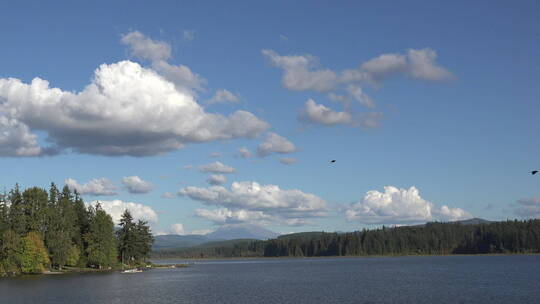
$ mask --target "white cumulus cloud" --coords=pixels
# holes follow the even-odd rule
[[[227,180],[225,176],[221,174],[212,174],[207,180],[207,182],[211,185],[221,185],[225,183],[226,183]]]
[[[335,72],[328,69],[312,69],[318,66],[318,60],[315,56],[307,55],[281,56],[272,50],[262,50],[262,54],[268,58],[276,67],[282,68],[284,72],[282,80],[283,86],[288,89],[300,91],[305,90],[313,90],[323,92],[333,90],[339,82],[338,76]]]
[[[154,155],[179,149],[190,143],[201,143],[225,139],[244,138],[254,138],[270,126],[250,112],[239,110],[227,116],[206,112],[196,101],[194,91],[201,82],[189,75],[187,67],[173,66],[165,61],[170,55],[170,51],[159,42],[151,41],[133,31],[122,38],[132,49],[133,55],[153,61],[151,67],[144,67],[137,63],[128,60],[98,66],[91,81],[81,92],[65,91],[59,88],[50,87],[49,82],[35,77],[29,84],[14,78],[0,78],[0,141],[3,145],[0,152],[4,156],[34,156],[51,154],[65,150],[89,154],[145,156]],[[35,131],[43,131],[50,147],[39,147]]]
[[[406,56],[399,54],[383,54],[379,56],[374,58],[373,58],[362,64],[360,70],[368,73],[369,76],[375,80],[382,80],[387,77],[406,71],[408,65]]]
[[[423,49],[409,49],[406,54],[383,54],[364,63],[360,66],[360,71],[366,73],[372,81],[380,82],[391,76],[404,75],[416,79],[428,81],[443,81],[452,79],[454,77],[451,72],[436,64],[437,53],[433,49],[427,48]]]
[[[186,230],[184,225],[181,223],[175,223],[171,225],[168,231],[159,231],[154,234],[157,235],[205,235],[213,231],[214,230],[206,229],[194,230],[190,231]]]
[[[451,208],[445,205],[439,208],[432,203],[426,200],[421,197],[417,188],[413,186],[408,189],[402,189],[391,186],[386,186],[383,193],[376,190],[368,191],[361,201],[352,204],[346,208],[345,213],[347,219],[351,221],[356,221],[367,224],[403,224],[420,223],[433,220],[448,221],[460,220],[473,217],[469,213],[462,209],[458,208]]]
[[[91,201],[90,205],[94,206],[98,203],[101,205],[102,209],[108,213],[112,218],[114,223],[118,224],[124,211],[129,210],[135,221],[142,220],[146,221],[150,223],[157,223],[158,219],[157,213],[149,206],[144,205],[139,203],[129,202],[125,202],[121,200],[111,200],[109,201],[103,200],[95,201]]]
[[[40,147],[37,141],[37,135],[33,134],[28,127],[28,126],[12,118],[0,115],[0,156],[38,156],[46,154],[44,149]]]
[[[141,179],[140,177],[136,176],[128,176],[122,178],[122,182],[123,184],[128,190],[131,193],[139,194],[140,193],[146,193],[150,192],[153,188],[152,184]]]
[[[14,129],[47,131],[49,141],[64,150],[69,148],[77,152],[93,154],[142,156],[153,155],[182,148],[184,144],[243,137],[252,138],[268,128],[268,124],[247,111],[237,111],[227,117],[219,114],[206,113],[197,103],[192,96],[179,92],[174,86],[151,69],[147,69],[134,62],[124,61],[109,65],[102,65],[96,71],[94,80],[82,92],[74,93],[50,87],[47,81],[36,78],[28,85],[16,79],[0,79],[0,99],[5,100],[0,106],[0,116],[10,121]],[[35,147],[30,138],[24,141],[22,147]]]
[[[352,117],[350,113],[346,112],[338,112],[334,111],[327,107],[321,104],[317,104],[313,99],[309,99],[306,103],[299,116],[300,120],[310,123],[317,124],[327,125],[348,124],[352,122]]]
[[[296,148],[294,144],[284,137],[272,132],[270,132],[262,143],[258,147],[257,151],[259,156],[263,157],[273,153],[278,153],[283,154],[295,152]]]
[[[423,80],[432,81],[442,81],[452,79],[453,75],[449,71],[442,67],[437,65],[435,61],[437,57],[437,53],[434,50],[427,48],[423,49],[417,50],[412,49],[408,50],[409,68],[409,72],[412,77]]]
[[[161,41],[156,41],[149,38],[137,31],[134,31],[129,33],[122,36],[121,41],[122,43],[127,45],[130,47],[130,51],[132,55],[140,58],[149,60],[153,61],[164,60],[168,60],[171,56],[171,48],[169,44],[165,42]]]
[[[166,61],[171,58],[171,46],[167,43],[163,41],[157,41],[147,37],[138,31],[134,31],[122,36],[121,42],[129,47],[132,56],[142,59],[150,61],[154,69],[162,74],[169,81],[175,84],[176,88],[180,91],[194,96],[197,91],[203,91],[207,80],[192,72],[190,68],[184,65],[172,65]]]
[[[220,208],[218,209],[211,210],[205,209],[196,209],[195,214],[200,217],[204,218],[213,222],[217,224],[225,224],[247,222],[257,222],[263,220],[267,220],[272,218],[260,211],[251,211],[243,209],[236,210],[232,210],[225,208]]]
[[[214,95],[211,99],[207,101],[208,104],[221,103],[238,103],[240,102],[240,98],[236,95],[233,93],[229,91],[224,89],[221,89],[216,91]]]
[[[184,225],[181,223],[174,223],[176,224],[172,224],[170,230],[170,234],[181,235],[185,235]]]
[[[179,91],[193,96],[197,96],[197,92],[205,91],[205,86],[207,81],[202,77],[192,72],[190,68],[184,65],[172,65],[165,61],[157,61],[152,63],[152,68],[158,72],[168,81],[174,84],[175,88]]]
[[[256,182],[233,182],[230,189],[220,186],[213,186],[206,188],[192,187],[186,187],[180,190],[177,194],[187,196],[194,200],[200,201],[208,205],[220,206],[222,208],[214,210],[201,209],[196,212],[197,215],[218,223],[247,222],[264,221],[264,224],[305,225],[312,219],[326,216],[327,207],[325,201],[314,194],[306,193],[296,189],[285,190],[276,185],[261,185]]]
[[[80,194],[86,194],[94,196],[111,195],[117,195],[116,187],[109,179],[105,178],[101,178],[93,179],[88,182],[83,184],[79,184],[76,180],[71,178],[65,179],[65,183],[72,191],[75,190]]]

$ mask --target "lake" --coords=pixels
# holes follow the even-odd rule
[[[190,267],[173,269],[159,269],[133,274],[107,273],[26,276],[17,278],[0,279],[0,303],[108,303],[266,303],[540,303],[540,255],[512,255],[508,256],[438,256],[404,257],[342,258],[263,259],[190,261]],[[180,263],[184,260],[170,260],[165,263]]]

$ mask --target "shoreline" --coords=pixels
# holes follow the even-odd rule
[[[66,267],[61,270],[47,270],[41,273],[20,273],[14,274],[4,273],[0,273],[0,278],[12,278],[26,276],[40,276],[61,275],[80,274],[116,272],[121,272],[124,270],[120,268],[102,269],[86,268],[70,267]],[[190,267],[188,266],[190,265],[182,263],[160,264],[156,264],[152,263],[150,267],[134,267],[134,269],[140,269],[144,271],[148,271],[154,269],[166,269]]]

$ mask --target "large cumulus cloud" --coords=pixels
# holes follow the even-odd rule
[[[436,220],[445,221],[452,221],[465,219],[473,217],[469,213],[462,209],[458,208],[451,208],[445,205],[439,208],[432,203],[422,198],[417,188],[413,186],[408,189],[402,189],[392,186],[385,186],[383,192],[375,190],[368,191],[361,200],[348,206],[345,210],[345,216],[350,221],[355,221],[367,224],[406,224],[419,223]]]
[[[135,49],[133,45],[148,44],[139,34],[133,34],[130,39],[124,38],[132,46],[135,55],[153,60],[152,67],[143,67],[138,63],[127,60],[109,64],[102,64],[96,70],[90,83],[81,92],[73,92],[51,87],[47,80],[35,77],[29,84],[14,78],[0,78],[0,143],[4,144],[0,151],[0,156],[32,156],[43,155],[56,150],[69,150],[80,153],[108,155],[122,155],[141,156],[154,155],[182,148],[186,144],[244,137],[252,138],[268,128],[268,124],[249,112],[239,110],[227,116],[215,113],[208,113],[197,102],[193,92],[197,85],[179,74],[182,67],[171,66],[165,60],[169,56],[166,50],[153,53],[152,50],[161,50],[163,45]],[[48,148],[39,145],[35,131],[43,131],[47,136]]]

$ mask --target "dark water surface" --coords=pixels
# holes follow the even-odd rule
[[[540,303],[540,255],[507,256],[442,256],[420,257],[353,258],[285,259],[262,259],[211,261],[199,261],[187,268],[169,269],[155,269],[147,272],[131,274],[109,273],[98,274],[31,276],[18,278],[0,279],[0,303],[108,303],[265,303]],[[183,262],[179,260],[166,263]]]

